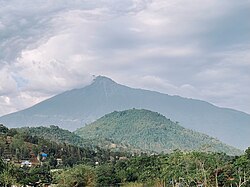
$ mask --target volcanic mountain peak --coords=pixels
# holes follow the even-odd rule
[[[95,76],[94,81],[95,82],[110,82],[115,83],[115,81],[110,78],[105,76],[99,75],[100,76]]]
[[[101,75],[97,76],[93,79],[93,81],[92,85],[101,85],[114,84],[118,84],[110,78],[109,78],[105,76],[99,76]]]
[[[83,88],[71,90],[55,96],[27,109],[14,113],[0,117],[0,122],[10,127],[51,125],[52,124],[71,130],[74,130],[84,125],[92,122],[102,116],[116,110],[125,110],[133,108],[146,109],[158,112],[171,119],[178,122],[183,126],[209,135],[217,138],[230,145],[243,149],[249,146],[250,138],[250,115],[236,110],[221,108],[203,101],[168,95],[153,91],[130,88],[124,85],[118,84],[111,79],[103,76],[97,76],[92,83],[92,84]]]

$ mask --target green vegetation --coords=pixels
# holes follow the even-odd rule
[[[55,177],[54,181],[57,185],[59,187],[71,187],[75,186],[78,187],[82,187],[86,186],[91,187],[95,186],[96,183],[95,182],[96,178],[95,169],[92,167],[84,165],[78,165],[74,167],[67,170],[62,171],[60,174],[55,174],[54,177]]]
[[[114,159],[123,156],[129,157],[129,154],[112,152],[106,149],[102,149],[96,146],[84,146],[80,147],[64,143],[57,143],[53,141],[50,141],[40,137],[29,135],[26,131],[15,129],[10,129],[0,124],[0,186],[8,186],[12,184],[29,185],[34,186],[41,184],[51,183],[52,181],[51,169],[63,169],[68,167],[72,167],[76,165],[83,164],[95,167],[96,163],[100,164],[109,162],[111,158]]]
[[[109,138],[103,138],[102,140],[98,139],[84,139],[74,133],[71,132],[67,130],[62,129],[57,126],[52,125],[49,127],[42,127],[44,126],[36,127],[26,127],[15,129],[18,131],[24,134],[28,134],[31,136],[39,137],[44,139],[58,143],[64,143],[76,146],[83,147],[95,148],[96,147],[101,147],[104,149],[109,150],[113,152],[128,152],[139,153],[143,151],[145,152],[146,151],[135,147],[131,145],[127,145],[120,143],[118,143]]]
[[[162,152],[169,153],[177,149],[185,151],[195,150],[209,152],[223,152],[232,155],[238,155],[242,153],[241,151],[232,147],[226,145],[215,139],[203,134],[186,129],[160,114],[146,110],[131,109],[129,110],[118,112],[116,111],[106,115],[93,123],[77,130],[75,133],[85,139],[93,139],[100,140],[108,138],[117,143],[129,146],[138,147],[143,150],[155,151],[159,153]]]
[[[74,165],[73,167],[51,172],[44,166],[38,168],[24,169],[20,169],[13,165],[5,164],[1,161],[2,166],[0,172],[1,185],[12,184],[42,186],[40,184],[52,184],[58,187],[73,187],[94,186],[98,187],[117,186],[127,186],[172,187],[195,187],[199,185],[206,187],[240,187],[248,187],[250,184],[250,161],[249,156],[247,153],[239,157],[230,156],[220,153],[214,153],[194,152],[184,153],[180,151],[176,151],[170,154],[148,155],[135,156],[128,159],[113,160],[96,166],[86,165],[87,164]],[[40,183],[36,184],[39,178]]]
[[[50,140],[54,142],[61,143],[65,143],[73,145],[82,147],[85,146],[89,146],[91,145],[90,142],[83,139],[77,135],[67,130],[62,129],[57,126],[52,125],[49,127],[42,127],[44,126],[36,127],[24,127],[17,129],[20,132],[25,133],[30,135],[39,137],[45,139]]]
[[[63,143],[62,144],[46,140],[40,137],[33,136],[17,129],[9,129],[0,124],[0,186],[9,186],[13,185],[22,186],[33,186],[40,187],[46,184],[52,184],[57,187],[80,187],[87,186],[106,187],[110,186],[141,187],[145,186],[154,187],[194,187],[201,185],[204,187],[250,187],[250,147],[240,156],[229,156],[224,153],[202,152],[195,151],[187,152],[176,150],[171,153],[149,154],[143,153],[134,155],[118,152],[112,152],[106,149],[102,149],[98,147],[79,147]],[[25,158],[32,162],[32,166],[26,166],[20,167],[20,162]],[[42,158],[41,153],[47,153],[49,157]],[[62,162],[58,163],[58,157]]]
[[[57,184],[60,186],[73,186],[81,186],[80,183],[85,184],[89,181],[89,186],[95,186],[99,187],[108,186],[142,186],[181,187],[195,187],[199,185],[206,187],[220,187],[224,186],[239,187],[248,187],[250,184],[250,157],[248,153],[250,149],[248,149],[245,154],[239,157],[231,156],[221,153],[215,153],[193,152],[186,153],[179,151],[175,151],[170,154],[151,155],[151,156],[145,154],[139,156],[135,156],[128,159],[122,159],[109,162],[92,168],[87,166],[79,165],[60,173],[55,174],[54,176],[57,180]]]

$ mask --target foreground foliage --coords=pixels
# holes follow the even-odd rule
[[[94,168],[89,166],[83,165],[79,165],[67,170],[65,170],[59,174],[55,174],[55,177],[54,182],[58,183],[57,184],[57,186],[64,187],[73,187],[71,186],[78,187],[86,186],[90,187],[95,186],[96,175],[95,172]]]
[[[49,184],[53,183],[59,187],[70,187],[95,186],[99,187],[108,186],[150,186],[173,187],[193,187],[198,185],[202,185],[205,187],[250,187],[250,149],[248,149],[244,155],[235,157],[219,153],[189,152],[185,153],[180,151],[176,151],[170,154],[152,155],[142,155],[124,159],[108,161],[104,163],[94,166],[87,163],[64,168],[55,171],[51,170],[50,171],[51,165],[35,167],[36,168],[20,168],[11,164],[7,164],[0,160],[0,186],[13,184],[38,186],[44,184]]]
[[[83,175],[79,168],[84,166],[77,166],[59,175],[59,177],[66,179],[68,176],[71,181],[78,181],[79,173],[82,180],[86,181],[86,176],[87,174],[95,186],[150,186],[173,187],[189,187],[201,185],[205,187],[220,187],[224,186],[233,187],[250,187],[250,161],[249,148],[244,156],[236,157],[228,156],[224,154],[214,153],[193,152],[185,153],[180,151],[176,151],[173,153],[165,155],[150,155],[152,156],[144,155],[138,156],[125,160],[120,160],[100,165],[88,170]],[[60,182],[58,186],[62,186]],[[88,171],[95,171],[95,173]]]
[[[185,152],[177,150],[167,154],[148,154],[144,153],[131,155],[130,153],[112,152],[96,147],[79,147],[71,145],[65,143],[61,144],[11,129],[5,127],[0,124],[0,186],[9,186],[13,185],[26,186],[43,186],[46,184],[53,184],[58,187],[72,187],[95,186],[99,187],[114,186],[129,186],[182,187],[194,187],[200,185],[204,187],[250,187],[250,149],[249,147],[242,156],[229,156],[224,153],[220,153],[193,151]],[[20,167],[19,160],[26,159],[33,159],[32,155],[40,155],[40,152],[46,152],[49,156],[44,160],[40,161],[40,163],[31,167]],[[58,164],[56,158],[62,158],[62,163]]]

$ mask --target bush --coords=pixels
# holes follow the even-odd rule
[[[71,186],[78,187],[86,186],[90,187],[95,186],[95,178],[96,178],[94,169],[92,167],[84,165],[78,165],[68,170],[64,171],[56,177],[57,186],[60,187],[73,187]]]

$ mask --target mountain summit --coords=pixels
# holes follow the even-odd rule
[[[109,78],[104,76],[98,76],[96,77],[95,77],[93,81],[93,85],[105,85],[118,84],[116,82]]]
[[[56,125],[70,130],[74,130],[84,125],[93,121],[106,114],[116,110],[120,111],[133,108],[146,109],[160,113],[174,121],[178,121],[180,125],[190,129],[205,133],[218,139],[230,145],[243,149],[247,148],[250,143],[250,115],[236,110],[221,108],[204,101],[184,98],[177,96],[172,96],[153,91],[131,88],[118,84],[111,79],[98,75],[90,85],[80,89],[76,89],[62,93],[35,105],[27,109],[4,116],[0,118],[0,122],[10,127],[52,125]]]

